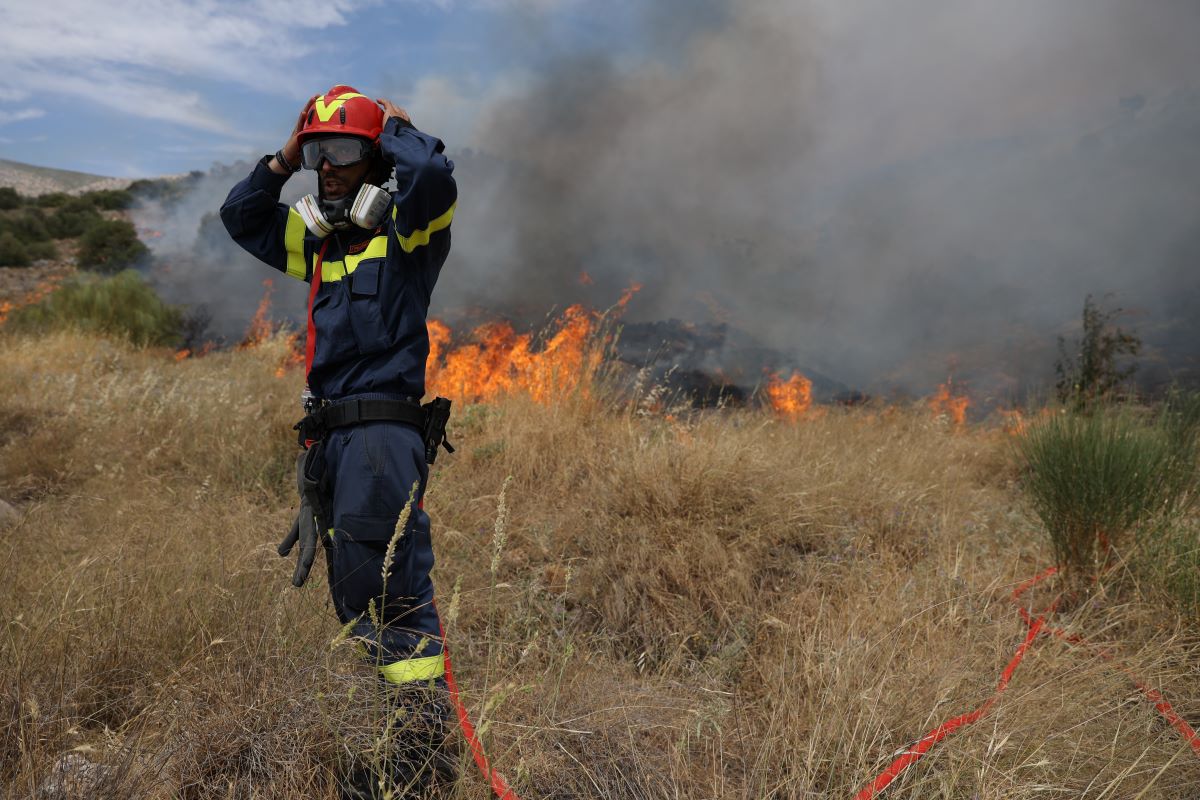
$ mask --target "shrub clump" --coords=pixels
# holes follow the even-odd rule
[[[72,198],[58,207],[54,214],[47,218],[46,223],[50,234],[56,238],[74,238],[82,235],[103,219],[96,207],[81,198]]]
[[[127,190],[114,189],[110,190],[98,190],[87,192],[81,195],[81,199],[99,208],[107,210],[119,210],[129,208],[133,203],[133,195]]]
[[[82,268],[107,274],[113,274],[134,265],[148,254],[148,248],[139,240],[132,224],[124,220],[102,220],[93,225],[81,238],[78,260]]]
[[[104,279],[81,277],[68,282],[38,303],[13,311],[6,326],[18,331],[44,331],[58,329],[78,329],[124,338],[137,345],[174,346],[179,342],[183,316],[180,310],[163,302],[135,271],[128,270]]]
[[[1025,486],[1035,509],[1047,529],[1058,565],[1066,572],[1089,578],[1097,576],[1111,561],[1113,554],[1140,543],[1141,537],[1162,537],[1193,503],[1197,471],[1196,422],[1192,411],[1170,404],[1155,415],[1126,408],[1097,408],[1091,413],[1060,413],[1037,425],[1021,440],[1019,447],[1027,468]]]
[[[22,198],[13,187],[0,187],[0,210],[9,210],[19,208],[22,204]]]
[[[23,243],[16,238],[13,233],[6,231],[0,234],[0,266],[25,266],[31,263],[31,256]]]

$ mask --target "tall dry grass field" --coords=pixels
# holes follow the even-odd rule
[[[546,408],[518,398],[457,410],[451,434],[459,453],[438,459],[427,498],[438,560],[435,576],[460,682],[493,761],[525,798],[848,798],[936,723],[982,704],[1026,631],[1008,594],[1054,557],[1024,498],[1009,436],[983,427],[957,431],[923,409],[837,410],[794,425],[756,412],[730,411],[674,420],[581,396]],[[303,590],[290,588],[291,564],[273,553],[293,514],[293,433],[302,376],[276,377],[285,342],[185,361],[93,337],[0,337],[0,495],[20,508],[20,521],[1,532],[0,779],[7,797],[202,798],[334,798],[336,765],[351,751],[371,747],[378,722],[369,676],[340,637],[319,567]],[[1200,796],[1200,759],[1117,669],[1047,636],[1036,643],[989,715],[937,747],[885,793],[887,798],[1192,798]],[[1193,723],[1200,722],[1199,628],[1148,595],[1112,588],[1055,615],[1055,624],[1107,644]],[[454,798],[482,800],[490,793],[469,762]],[[504,533],[495,533],[497,496],[508,477]],[[1027,601],[1044,604],[1053,587],[1039,587]]]

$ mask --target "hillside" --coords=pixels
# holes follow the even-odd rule
[[[544,407],[518,395],[456,409],[451,431],[459,452],[438,459],[427,497],[438,561],[434,576],[466,701],[492,758],[523,798],[849,798],[934,725],[983,704],[1027,632],[1010,595],[1052,558],[1022,495],[1009,435],[997,429],[956,425],[923,406],[830,408],[792,422],[751,411],[672,415],[591,392],[574,392]],[[4,532],[0,600],[8,623],[0,647],[0,778],[11,797],[31,797],[69,771],[76,790],[41,797],[334,799],[337,764],[346,753],[379,748],[380,709],[370,701],[370,680],[331,613],[320,564],[303,591],[290,587],[291,565],[274,551],[293,514],[294,422],[303,376],[287,366],[291,343],[272,337],[252,348],[187,359],[77,334],[14,336],[0,329],[0,497],[16,505],[20,519]],[[1036,640],[988,716],[938,745],[882,796],[892,799],[1191,798],[1200,784],[1200,759],[1118,668],[1048,635]],[[1194,723],[1200,716],[1196,622],[1119,582],[1051,618],[1054,625],[1097,639]],[[485,800],[490,791],[466,758],[455,800]],[[1031,608],[1047,605],[1054,587],[1046,581],[1021,597]]]
[[[64,192],[75,194],[93,190],[126,188],[132,183],[131,179],[115,178],[33,165],[8,160],[0,159],[0,187],[10,187],[27,196],[38,196],[54,192]]]

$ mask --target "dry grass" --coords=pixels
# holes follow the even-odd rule
[[[428,494],[443,602],[460,586],[450,633],[459,678],[492,758],[525,798],[848,798],[931,726],[983,703],[1024,631],[1007,594],[1052,557],[1020,496],[1006,437],[980,428],[956,433],[922,409],[835,411],[793,426],[750,412],[724,412],[676,422],[581,397],[548,409],[517,399],[459,410],[452,425],[457,454],[439,459]],[[34,796],[63,754],[75,750],[106,769],[79,796],[118,798],[333,798],[337,761],[371,742],[380,715],[351,647],[331,646],[339,632],[320,578],[299,592],[289,586],[290,565],[273,552],[291,516],[292,432],[300,388],[299,374],[275,378],[284,343],[176,363],[168,354],[65,333],[36,339],[0,337],[0,496],[20,505],[21,521],[1,534],[0,781],[11,798]],[[1048,638],[1040,640],[989,717],[935,749],[887,792],[887,798],[1190,798],[1200,786],[1200,761],[1115,670]],[[1200,722],[1200,641],[1195,624],[1167,609],[1113,591],[1058,617],[1056,623],[1111,644],[1192,723]],[[508,521],[495,575],[491,571],[497,496],[507,476]],[[489,790],[467,763],[457,800],[486,799]]]

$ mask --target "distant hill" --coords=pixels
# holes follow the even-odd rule
[[[14,188],[23,195],[36,196],[53,192],[65,192],[75,194],[98,189],[116,189],[125,188],[131,183],[131,179],[115,178],[79,172],[44,167],[0,159],[0,186]]]

